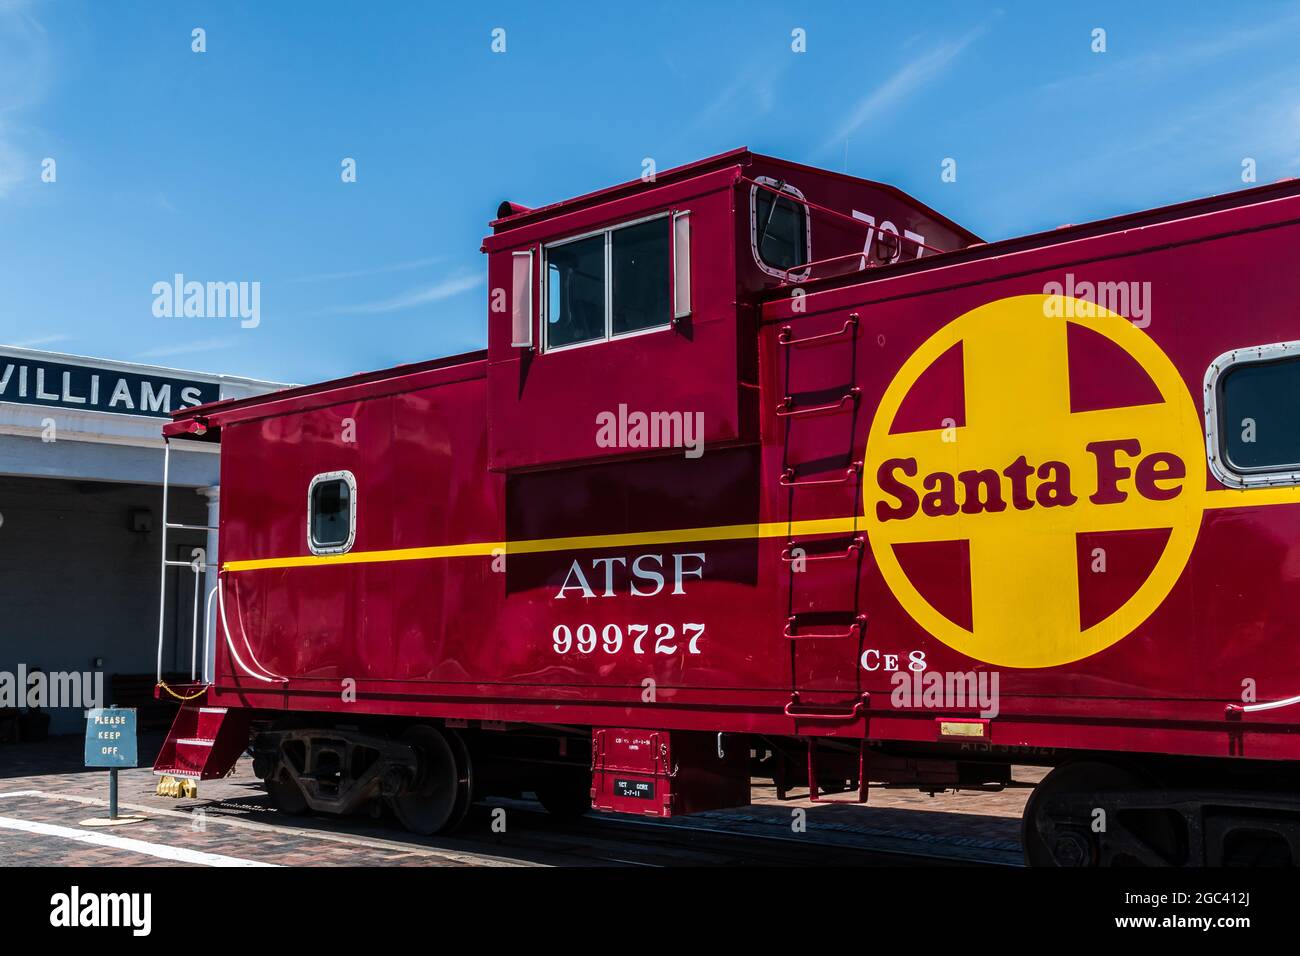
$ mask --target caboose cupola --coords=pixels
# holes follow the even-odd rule
[[[764,290],[967,245],[977,238],[892,188],[739,150],[535,210],[503,202],[483,247],[489,258],[489,465],[496,471],[512,471],[660,453],[666,449],[614,446],[597,438],[597,423],[622,406],[630,413],[702,416],[706,448],[757,442],[757,298]]]

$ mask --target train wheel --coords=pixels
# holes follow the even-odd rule
[[[591,808],[591,775],[588,770],[574,771],[553,771],[536,784],[534,792],[538,800],[550,815],[560,820],[574,820],[586,814]]]
[[[275,777],[265,780],[264,784],[273,804],[278,811],[287,815],[298,816],[307,814],[309,809],[306,799],[298,785],[286,772],[279,777]]]
[[[1113,847],[1103,856],[1101,838],[1092,830],[1097,796],[1112,792],[1141,792],[1158,786],[1154,778],[1133,768],[1090,760],[1063,764],[1049,773],[1035,788],[1026,805],[1022,822],[1022,843],[1026,863],[1031,866],[1082,866],[1161,865],[1178,857],[1180,834],[1168,815],[1157,811],[1108,806],[1107,835]]]
[[[444,827],[444,831],[457,829],[463,822],[473,802],[473,767],[470,751],[463,738],[454,731],[449,730],[444,732],[455,754],[457,770],[457,796],[450,818]]]
[[[413,747],[419,755],[419,775],[411,788],[388,800],[398,819],[407,830],[420,835],[434,834],[446,828],[453,817],[461,791],[459,770],[455,752],[445,735],[431,726],[417,725],[407,730],[402,739]]]
[[[272,803],[278,811],[287,815],[300,816],[309,813],[310,809],[302,790],[288,770],[280,764],[288,762],[288,756],[277,751],[259,755],[255,750],[253,770],[261,778]],[[292,729],[295,725],[291,719],[281,719],[271,729],[278,731]],[[297,767],[302,768],[303,753],[300,747],[293,750]]]

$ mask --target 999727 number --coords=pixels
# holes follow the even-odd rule
[[[552,636],[554,652],[561,655],[576,651],[582,654],[596,653],[598,649],[607,654],[629,653],[635,655],[659,654],[672,655],[679,653],[695,655],[700,654],[699,643],[706,626],[696,623],[682,623],[680,634],[674,625],[666,623],[652,625],[628,624],[625,632],[620,625],[611,623],[603,626],[598,632],[596,626],[591,624],[581,624],[575,630],[564,624],[555,625]]]

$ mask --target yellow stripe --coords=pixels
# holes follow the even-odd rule
[[[231,561],[222,565],[227,572],[340,564],[354,564],[510,554],[530,554],[573,550],[636,547],[663,544],[819,535],[851,532],[861,527],[861,518],[844,517],[790,522],[771,522],[655,531],[497,542],[482,542],[390,550],[351,552],[335,555],[315,555]]]
[[[1300,504],[1300,487],[1277,487],[1273,488],[1221,489],[1206,492],[1206,510],[1274,505]]]
[[[334,555],[314,555],[230,561],[222,565],[227,572],[329,565],[359,564],[512,554],[531,554],[588,549],[622,548],[698,542],[756,539],[850,533],[863,527],[863,516],[784,522],[769,522],[630,533],[580,536],[513,541],[479,542],[451,545],[372,551],[360,551]],[[1226,489],[1207,492],[1206,510],[1290,504],[1300,504],[1300,487]]]

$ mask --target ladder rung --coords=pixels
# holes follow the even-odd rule
[[[855,312],[849,315],[842,328],[838,330],[797,339],[793,338],[792,326],[787,325],[782,327],[778,334],[778,341],[781,346],[789,347],[838,337],[851,330],[855,331],[859,318],[859,314]]]
[[[829,479],[801,480],[796,480],[794,466],[787,467],[783,472],[779,480],[780,485],[784,487],[798,487],[848,484],[855,481],[863,465],[863,461],[855,461],[846,469],[841,477]]]
[[[794,408],[792,396],[786,395],[776,409],[776,416],[781,417],[795,417],[833,411],[842,407],[846,402],[850,401],[856,404],[860,396],[860,390],[859,386],[853,386],[841,396],[837,401],[821,405],[798,408]]]
[[[789,617],[783,634],[786,638],[794,640],[819,639],[835,639],[851,637],[860,634],[866,623],[866,614],[858,614],[844,631],[829,631],[796,633],[800,617],[797,613]]]
[[[792,709],[799,706],[799,695],[796,691],[784,708],[784,713],[788,716],[796,718],[832,720],[855,720],[864,708],[869,706],[869,695],[864,693],[854,705],[850,711],[830,713],[822,712],[796,712]]]
[[[841,551],[835,551],[823,553],[805,554],[798,556],[793,555],[792,551],[801,545],[793,542],[784,549],[781,555],[781,561],[788,563],[792,563],[798,560],[809,561],[834,560],[844,559],[852,557],[863,548],[865,542],[863,536],[858,535]]]

